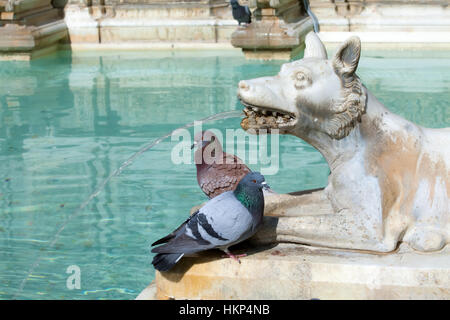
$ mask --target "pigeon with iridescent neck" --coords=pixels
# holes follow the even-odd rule
[[[192,215],[179,227],[173,232],[152,244],[152,246],[162,244],[151,251],[157,254],[151,262],[158,271],[169,271],[183,256],[211,249],[219,249],[225,252],[227,256],[236,260],[240,263],[239,256],[232,255],[228,248],[249,238],[256,233],[263,221],[264,203],[263,189],[268,187],[263,176],[257,172],[250,172],[242,179],[234,191],[228,191],[210,200],[201,208]]]

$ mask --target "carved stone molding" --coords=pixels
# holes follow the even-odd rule
[[[52,47],[62,40],[67,39],[67,30],[63,18],[63,12],[61,8],[56,8],[52,6],[52,0],[9,0],[2,5],[0,1],[0,59],[28,59],[36,55],[37,51]]]
[[[233,46],[242,48],[247,58],[266,59],[289,59],[299,54],[303,47],[304,37],[312,28],[312,21],[306,14],[301,1],[293,0],[279,0],[275,1],[263,0],[259,0],[254,2],[250,1],[250,5],[255,7],[252,17],[252,23],[244,26],[239,26],[232,35],[231,42]]]

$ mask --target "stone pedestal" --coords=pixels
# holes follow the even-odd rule
[[[247,58],[254,59],[290,59],[298,55],[304,48],[304,38],[308,32],[313,29],[313,25],[312,21],[306,13],[300,1],[294,0],[283,0],[277,1],[259,0],[253,3],[257,9],[253,11],[252,22],[248,25],[242,25],[231,35],[231,42],[233,46],[241,48]]]
[[[261,229],[249,240],[231,248],[231,252],[235,254],[248,253],[247,257],[241,258],[241,265],[234,260],[223,258],[220,250],[213,250],[201,253],[194,257],[185,257],[168,272],[156,272],[155,281],[137,297],[141,299],[331,299],[450,299],[450,247],[448,246],[438,252],[430,253],[422,253],[414,251],[403,242],[395,252],[387,253],[366,252],[361,250],[345,250],[301,245],[302,239],[297,236],[295,230],[301,227],[298,215],[325,215],[333,212],[331,205],[321,189],[286,194],[278,194],[266,198],[264,223]]]
[[[61,41],[67,39],[67,29],[63,20],[63,12],[61,8],[53,8],[51,0],[11,0],[7,1],[0,1],[0,59],[26,60],[41,54],[46,53],[57,48],[57,44]]]
[[[235,253],[248,252],[248,256],[241,259],[241,264],[231,259],[221,258],[220,252],[209,252],[195,258],[185,258],[169,272],[161,273],[157,271],[155,281],[139,295],[137,299],[311,299],[315,298],[322,299],[450,299],[450,250],[433,254],[423,254],[412,252],[402,252],[402,248],[396,253],[382,255],[351,251],[343,251],[285,243],[270,248],[252,247],[235,249]]]

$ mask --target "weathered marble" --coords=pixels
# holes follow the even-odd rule
[[[156,285],[154,281],[152,281],[150,285],[149,285],[142,291],[140,293],[136,298],[136,300],[156,300]]]
[[[271,2],[262,0],[252,4],[257,7],[253,12],[252,23],[238,27],[231,37],[231,42],[233,46],[243,49],[245,56],[250,59],[290,59],[299,55],[304,46],[304,39],[306,34],[313,29],[313,25],[312,20],[307,16],[300,1],[284,0]]]
[[[310,246],[299,244],[296,232],[300,226],[295,219],[298,214],[319,216],[329,213],[333,208],[321,189],[316,190],[274,195],[266,198],[264,225],[259,232],[248,241],[233,248],[233,253],[250,253],[247,257],[241,258],[241,265],[231,260],[221,258],[220,251],[211,251],[185,258],[169,272],[156,274],[155,281],[139,295],[137,299],[342,299],[450,299],[450,246],[433,253],[422,253],[411,251],[408,245],[403,243],[393,252],[385,254],[358,250],[344,250]]]
[[[289,223],[291,241],[334,248],[369,250],[380,252],[394,251],[400,241],[408,243],[413,249],[424,252],[438,251],[450,243],[450,153],[448,147],[450,140],[450,128],[433,129],[421,127],[389,111],[362,83],[356,73],[361,52],[361,41],[356,37],[350,38],[341,45],[333,57],[328,60],[326,50],[316,33],[307,34],[304,58],[284,65],[276,76],[244,80],[239,83],[238,97],[245,106],[246,117],[241,122],[241,127],[254,133],[261,129],[293,135],[304,140],[321,152],[330,167],[328,183],[317,203],[328,203],[328,210],[318,214],[316,210],[304,211],[303,204],[290,195],[277,203],[276,208],[298,213]]]
[[[47,53],[57,49],[57,44],[67,39],[67,28],[62,19],[63,15],[63,9],[53,8],[50,0],[37,0],[23,1],[8,1],[7,5],[0,6],[0,60],[27,60]]]
[[[353,251],[342,251],[283,243],[265,250],[263,248],[247,247],[248,256],[241,259],[241,265],[230,259],[220,258],[220,253],[214,251],[203,254],[199,257],[185,258],[169,273],[156,273],[156,281],[141,293],[139,299],[308,299],[316,298],[321,299],[450,299],[450,254],[448,250],[439,254],[423,254],[401,251],[388,255],[379,255]],[[237,249],[237,253],[244,252]]]
[[[230,9],[226,0],[202,1],[167,1],[143,0],[134,2],[130,1],[121,2],[117,1],[110,1],[103,4],[95,3],[85,5],[77,1],[70,1],[65,10],[65,20],[69,29],[71,43],[117,43],[119,47],[121,43],[184,42],[215,43],[228,41],[237,24],[232,18]]]
[[[343,0],[339,1],[319,0],[310,1],[312,10],[319,20],[321,32],[340,32],[344,31],[361,32],[376,32],[380,31],[386,34],[393,32],[435,32],[450,31],[450,8],[448,0],[401,0],[397,1],[381,0]]]

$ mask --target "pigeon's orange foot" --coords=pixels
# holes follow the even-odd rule
[[[229,252],[224,252],[227,254],[222,256],[224,258],[231,258],[235,260],[239,263],[241,263],[239,258],[242,257],[244,257],[248,255],[244,253],[245,254],[234,255]]]

